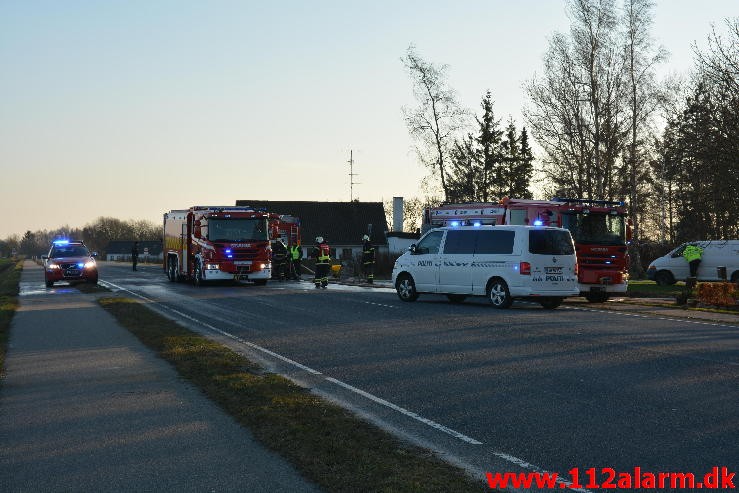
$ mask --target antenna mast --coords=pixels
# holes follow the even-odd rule
[[[354,182],[354,177],[359,175],[353,172],[353,163],[354,165],[353,156],[353,150],[350,150],[350,161],[349,159],[348,163],[350,166],[350,171],[349,175],[350,177],[350,201],[353,202],[353,185],[357,184],[361,184],[360,183],[356,182]]]

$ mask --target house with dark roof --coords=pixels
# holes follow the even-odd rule
[[[369,235],[378,255],[387,254],[389,249],[386,234],[388,229],[383,202],[338,202],[237,200],[235,205],[262,209],[272,213],[292,215],[300,219],[304,258],[317,237],[322,236],[332,249],[332,258],[343,260],[353,259],[362,254],[362,235]]]
[[[109,242],[105,250],[106,256],[106,260],[111,261],[131,261],[131,252],[134,242],[133,240],[114,240]],[[155,240],[153,241],[139,241],[138,247],[139,255],[139,262],[163,261],[163,250],[161,241]]]

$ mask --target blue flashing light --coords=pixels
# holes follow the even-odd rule
[[[233,258],[233,255],[232,254],[228,254],[227,257],[229,258]]]
[[[458,227],[460,225],[459,221],[452,221],[450,224],[451,227]]]
[[[481,222],[477,221],[478,222],[474,222],[473,225],[473,226],[478,227],[482,226],[481,225]]]
[[[226,248],[225,253],[228,254],[232,253],[231,249],[227,249]]]
[[[541,226],[543,225],[543,221],[538,219],[536,220],[535,220],[533,224],[535,225],[533,226]]]
[[[58,246],[67,245],[69,244],[69,240],[65,239],[61,239],[59,240],[55,240],[53,243],[53,244]]]
[[[79,263],[76,265],[80,268],[83,268],[84,266],[84,264],[83,263]]]

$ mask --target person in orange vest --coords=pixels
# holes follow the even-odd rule
[[[328,276],[330,268],[330,250],[329,245],[325,242],[323,237],[319,236],[315,239],[316,242],[313,248],[311,256],[315,259],[316,263],[314,282],[316,288],[327,288],[328,280]]]

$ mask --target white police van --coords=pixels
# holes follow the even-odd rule
[[[486,296],[495,308],[509,308],[515,298],[529,298],[538,302],[546,309],[555,309],[566,296],[578,296],[576,256],[572,238],[568,229],[549,227],[503,225],[499,226],[469,226],[436,228],[429,231],[414,245],[396,260],[393,272],[393,282],[400,300],[415,301],[421,293],[444,293],[453,302],[461,302],[469,295]]]

